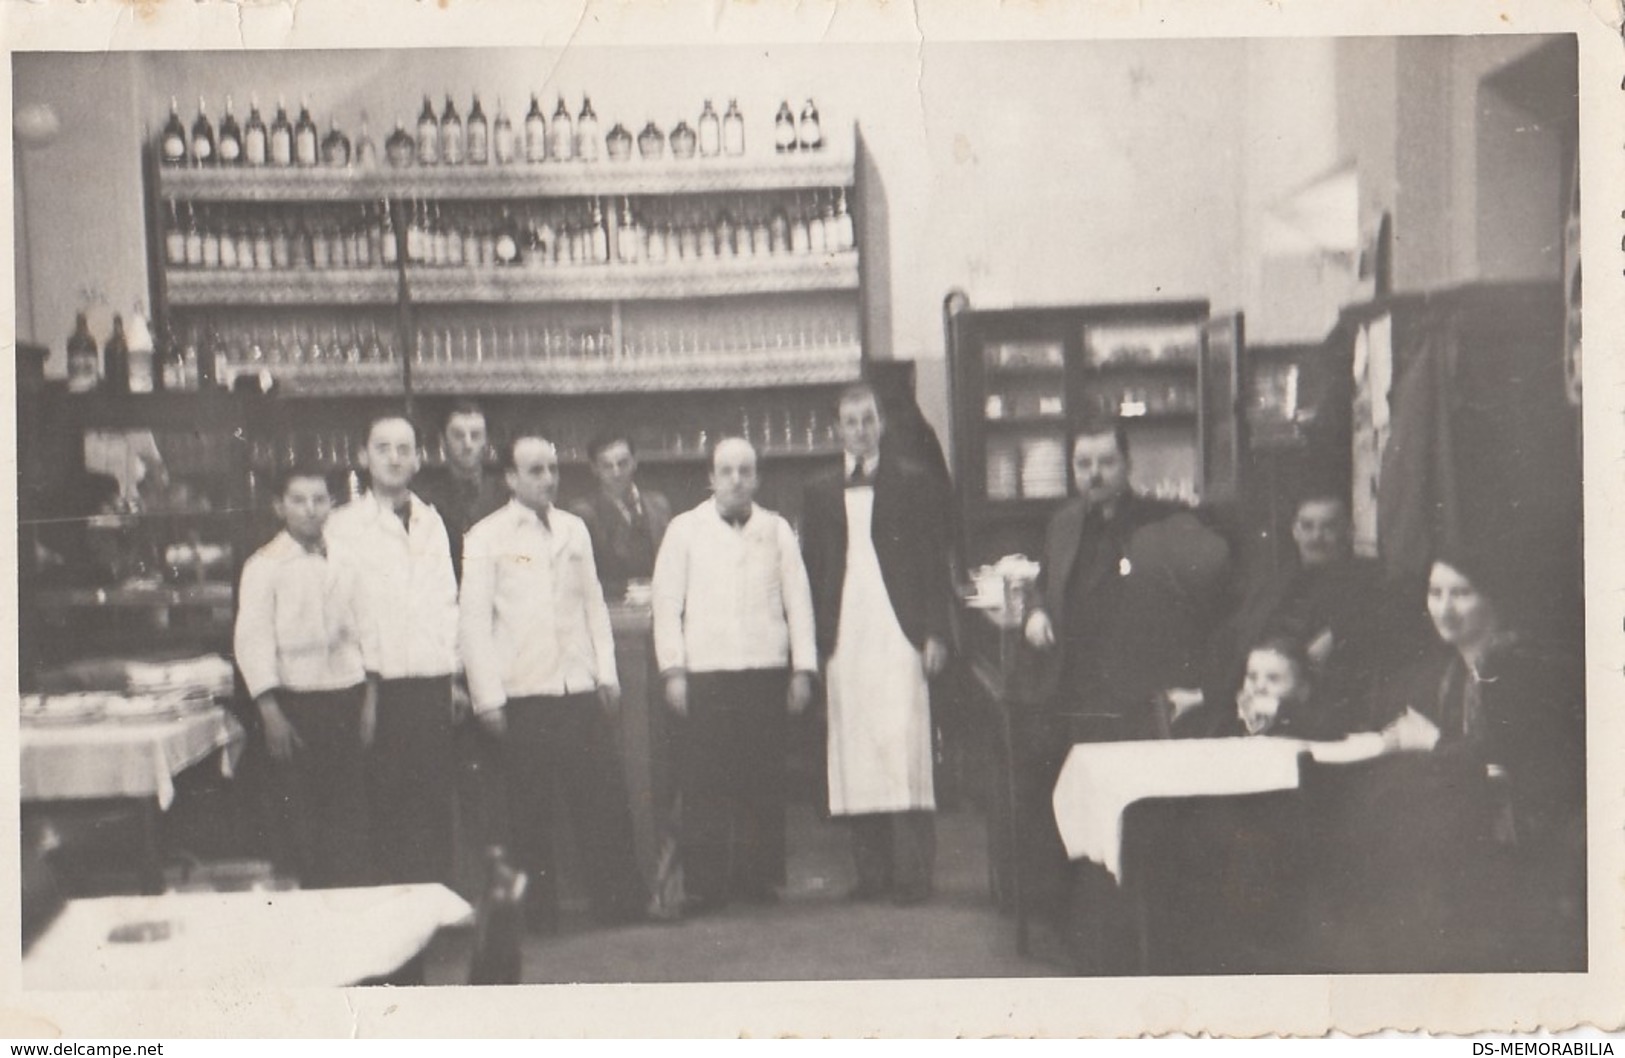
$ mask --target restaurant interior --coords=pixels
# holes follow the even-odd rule
[[[1586,967],[1581,540],[1577,43],[1573,37],[1501,35],[746,47],[16,53],[13,68],[23,984],[35,988],[163,987],[235,974],[291,985],[1575,970]],[[892,442],[940,468],[956,601],[951,663],[931,685],[937,845],[934,893],[916,906],[855,902],[846,828],[826,808],[825,724],[816,706],[787,729],[787,865],[776,898],[681,920],[597,927],[565,818],[554,821],[562,877],[555,928],[527,928],[491,805],[498,763],[460,736],[444,767],[456,801],[443,883],[348,889],[336,898],[299,885],[268,825],[265,736],[231,653],[242,564],[276,533],[272,485],[291,464],[322,466],[340,503],[366,490],[361,434],[376,414],[404,408],[430,469],[449,460],[439,427],[466,400],[489,422],[492,458],[522,428],[541,426],[558,447],[561,505],[591,496],[594,435],[616,429],[636,452],[639,485],[684,512],[707,500],[709,445],[743,435],[759,452],[760,504],[799,524],[806,485],[842,462],[837,399],[858,380],[873,385]],[[1533,764],[1424,752],[1360,713],[1326,738],[1267,731],[1195,738],[1169,688],[1193,686],[1174,654],[1211,658],[1249,606],[1309,564],[1296,531],[1306,506],[1329,498],[1345,524],[1342,561],[1366,563],[1384,647],[1363,664],[1399,668],[1442,647],[1429,591],[1446,554],[1543,665],[1521,721],[1579,798],[1541,788],[1533,827],[1519,814]],[[1082,492],[1074,440],[1102,421],[1126,449],[1133,492],[1184,512],[1222,554],[1209,571],[1178,534],[1132,554],[1142,578],[1164,569],[1180,610],[1103,615],[1139,629],[1134,663],[1149,666],[1146,731],[1039,744],[1046,690],[1029,623],[1067,499]],[[608,597],[623,692],[615,734],[644,884],[670,885],[678,798],[646,596]],[[230,128],[263,118],[260,165],[225,148]],[[463,153],[425,165],[423,113]],[[1191,621],[1189,574],[1210,597]],[[1214,709],[1233,726],[1234,681]]]

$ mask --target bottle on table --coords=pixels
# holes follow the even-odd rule
[[[129,350],[122,315],[115,314],[113,322],[113,332],[107,342],[103,352],[103,385],[111,392],[118,394],[126,394],[130,392],[130,367]]]
[[[155,362],[156,351],[149,323],[144,311],[143,303],[138,300],[134,305],[126,338],[127,350],[127,375],[129,391],[133,393],[152,393],[161,380],[155,376],[156,367]]]
[[[89,330],[87,314],[82,311],[77,313],[75,327],[67,342],[68,380],[68,391],[74,393],[90,392],[97,387],[101,378],[101,364],[97,343]]]

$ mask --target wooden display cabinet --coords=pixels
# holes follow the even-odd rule
[[[1244,344],[1240,317],[1210,318],[1206,301],[977,310],[957,291],[945,303],[957,474],[967,561],[976,566],[1015,552],[1038,556],[1047,519],[1071,491],[1068,439],[1082,423],[1121,422],[1130,437],[1133,487],[1145,493],[1192,502],[1235,497],[1246,430],[1236,414]]]

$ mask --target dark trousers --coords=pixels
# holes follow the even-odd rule
[[[681,848],[686,896],[699,903],[724,903],[732,896],[760,899],[785,882],[785,805],[788,672],[782,670],[691,673],[688,678],[689,713],[678,734],[679,771],[682,801]]]
[[[504,742],[504,767],[508,798],[508,813],[517,865],[530,875],[530,909],[540,927],[547,928],[557,916],[557,873],[554,862],[552,825],[555,796],[562,796],[582,862],[596,917],[603,922],[627,921],[643,915],[648,900],[637,864],[621,763],[604,712],[595,693],[560,696],[536,696],[511,699],[506,707],[507,733]]]
[[[872,894],[892,893],[903,899],[923,899],[931,891],[935,854],[934,812],[929,811],[863,814],[849,817],[859,891]]]
[[[359,886],[369,883],[369,860],[367,854],[367,805],[359,727],[363,688],[358,686],[337,691],[315,692],[278,691],[274,697],[301,742],[288,762],[267,760],[266,789],[273,841],[279,865],[296,873],[305,888]]]
[[[451,678],[447,677],[385,680],[379,684],[376,735],[369,757],[368,781],[377,881],[384,884],[452,882],[452,800],[456,760],[452,739]]]

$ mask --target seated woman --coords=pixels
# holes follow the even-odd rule
[[[1231,737],[1267,735],[1313,739],[1334,738],[1342,733],[1324,711],[1317,707],[1312,692],[1310,661],[1301,645],[1287,637],[1268,637],[1256,643],[1248,650],[1241,685],[1234,697],[1234,708],[1205,705],[1179,718],[1173,726],[1174,737]]]

